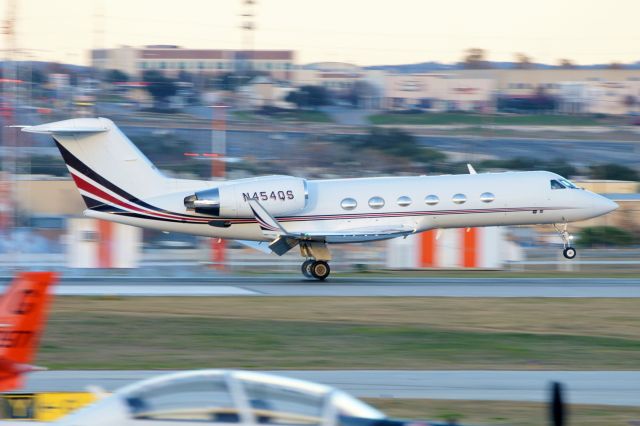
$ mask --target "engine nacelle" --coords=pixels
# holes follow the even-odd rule
[[[305,179],[288,176],[269,176],[263,177],[236,180],[223,183],[218,187],[196,192],[184,199],[184,204],[187,209],[199,213],[217,217],[240,218],[248,218],[253,217],[248,200],[253,198],[257,199],[266,210],[273,215],[287,215],[297,213],[305,208],[308,195],[306,191],[306,183]]]

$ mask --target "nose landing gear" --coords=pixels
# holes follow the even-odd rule
[[[564,257],[568,259],[574,259],[577,253],[575,249],[571,247],[566,247],[563,251],[563,253]]]
[[[567,230],[567,224],[565,223],[560,227],[554,223],[555,230],[559,233],[561,238],[563,242],[564,249],[563,250],[563,256],[568,259],[572,259],[576,257],[577,252],[576,249],[571,246],[571,242],[573,238]]]

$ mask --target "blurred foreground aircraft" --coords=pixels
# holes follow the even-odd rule
[[[428,426],[463,425],[455,422],[392,419],[371,406],[338,389],[321,384],[275,375],[249,371],[211,369],[165,374],[129,385],[109,395],[103,393],[100,400],[52,423],[18,422],[0,422],[0,425],[36,425],[80,426],[191,426],[195,424],[249,426],[263,425],[286,426]],[[550,405],[550,424],[554,426],[565,425],[566,416],[560,385],[556,383],[552,389],[553,398]]]
[[[490,173],[477,174],[470,166],[468,175],[457,175],[317,180],[309,180],[292,176],[269,176],[216,182],[167,178],[153,165],[110,120],[103,118],[82,118],[24,127],[22,131],[52,135],[87,206],[85,216],[141,227],[217,238],[234,239],[244,244],[281,255],[298,246],[303,257],[302,271],[305,276],[323,280],[330,274],[328,244],[359,243],[402,237],[432,229],[537,224],[554,224],[563,240],[565,258],[572,259],[577,255],[566,227],[568,223],[603,215],[619,207],[614,201],[577,187],[559,175],[545,171]]]
[[[0,300],[0,391],[13,390],[22,386],[23,375],[29,372],[42,370],[42,368],[30,365],[38,347],[40,337],[45,325],[51,298],[50,287],[57,281],[57,276],[50,272],[20,272]]]
[[[188,426],[196,424],[236,425],[329,426],[433,426],[444,424],[415,421],[401,421],[388,419],[383,413],[340,390],[321,384],[274,375],[255,372],[227,370],[201,370],[168,374],[129,385],[97,402],[51,424],[62,426],[153,426]],[[0,422],[4,425],[17,423]]]

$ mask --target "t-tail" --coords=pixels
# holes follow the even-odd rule
[[[145,156],[120,130],[111,120],[104,118],[79,118],[31,126],[20,126],[24,132],[51,134],[60,151],[70,173],[88,208],[98,210],[107,205],[115,206],[134,211],[145,208],[143,199],[161,194],[167,190],[167,180]]]
[[[6,391],[16,389],[22,386],[22,379],[24,374],[33,371],[42,370],[42,368],[31,365],[35,357],[41,335],[45,327],[52,295],[52,287],[57,280],[57,274],[50,272],[24,272],[18,274],[0,300],[0,391]]]

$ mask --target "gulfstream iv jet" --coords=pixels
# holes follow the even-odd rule
[[[323,280],[330,274],[330,244],[359,243],[402,237],[431,229],[534,224],[555,224],[564,242],[564,256],[570,259],[577,255],[567,231],[567,223],[603,215],[617,208],[617,204],[601,196],[579,188],[563,177],[546,171],[490,173],[476,174],[473,168],[465,175],[314,180],[282,175],[223,181],[202,181],[167,178],[140,152],[112,121],[104,118],[82,118],[24,127],[22,131],[51,134],[86,204],[85,216],[136,226],[216,238],[233,239],[258,248],[263,247],[280,256],[298,246],[303,259],[302,271],[305,276]]]

